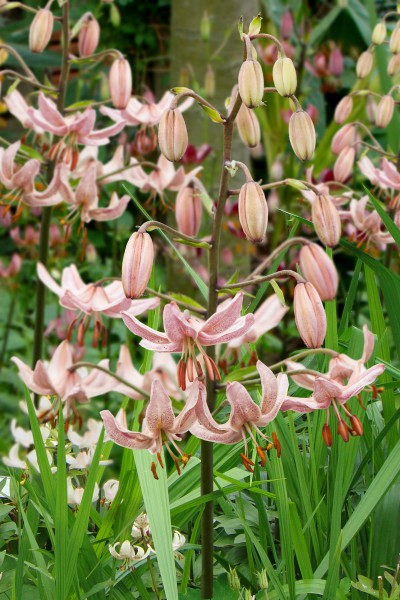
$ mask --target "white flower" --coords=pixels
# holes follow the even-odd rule
[[[67,478],[67,500],[68,504],[76,506],[80,505],[81,503],[84,491],[84,488],[80,487],[74,487],[72,483],[71,478]],[[96,502],[99,497],[99,488],[97,484],[95,485],[92,498],[92,502]]]
[[[131,534],[132,538],[135,540],[145,537],[149,537],[151,534],[150,526],[147,514],[142,512],[135,520],[132,527]]]
[[[114,546],[109,545],[109,551],[112,556],[117,559],[129,562],[132,561],[139,561],[145,559],[150,553],[150,547],[145,551],[144,549],[138,546],[131,544],[129,540],[125,540],[123,543],[118,542],[114,544]],[[121,546],[119,552],[116,550],[117,546]]]
[[[76,446],[80,449],[91,448],[95,448],[98,442],[99,438],[101,432],[103,427],[103,423],[92,418],[89,418],[87,422],[87,429],[82,436],[70,428],[68,432],[68,438],[74,446]]]
[[[115,479],[111,479],[107,481],[103,484],[104,500],[107,502],[112,502],[115,498],[118,491],[119,485],[119,481]]]

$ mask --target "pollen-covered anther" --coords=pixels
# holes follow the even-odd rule
[[[163,467],[164,469],[164,465],[161,453],[159,452],[157,452],[157,458],[159,463],[162,469]]]
[[[363,427],[361,422],[359,418],[355,415],[351,415],[350,420],[350,421],[352,428],[352,434],[356,436],[362,436],[363,434]]]
[[[347,443],[349,440],[349,429],[347,425],[343,419],[340,419],[338,425],[337,433],[342,437],[343,441]]]
[[[266,463],[266,455],[263,449],[258,445],[256,446],[257,454],[259,455],[261,462],[261,466],[264,467],[265,467]]]
[[[156,463],[153,461],[151,465],[151,469],[154,479],[157,480],[159,479],[156,469],[157,469]]]
[[[241,453],[241,456],[242,462],[247,471],[251,472],[251,473],[255,472],[253,468],[255,463],[248,458],[244,453]]]
[[[322,429],[322,435],[324,442],[327,447],[331,447],[332,445],[332,435],[330,427],[328,423],[325,423]]]
[[[279,459],[281,455],[281,445],[278,439],[276,432],[272,432],[273,443],[273,447],[277,450],[277,455]]]

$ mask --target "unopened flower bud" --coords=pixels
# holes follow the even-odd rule
[[[215,94],[215,72],[212,66],[208,65],[207,69],[205,74],[204,85],[205,94],[207,98],[212,98]]]
[[[78,42],[79,55],[82,57],[87,57],[91,56],[95,52],[99,42],[100,34],[100,27],[98,22],[91,13],[87,13],[84,18],[82,26],[79,33]]]
[[[361,422],[359,418],[355,415],[351,415],[350,420],[351,425],[353,434],[357,436],[362,436],[363,434],[363,427]]]
[[[400,70],[400,56],[399,54],[395,54],[390,58],[387,69],[388,75],[392,77],[393,76],[397,74]]]
[[[339,422],[338,426],[337,433],[342,437],[343,441],[347,443],[349,440],[349,430],[347,424],[341,419]]]
[[[299,283],[295,286],[294,296],[294,308],[295,320],[297,328],[303,341],[308,348],[319,348],[323,343],[326,333],[326,317],[324,308],[320,297],[314,286],[309,282]]]
[[[45,8],[38,10],[31,24],[29,34],[29,47],[32,52],[37,53],[41,53],[45,49],[49,42],[53,31],[54,18],[52,12]]]
[[[209,41],[211,30],[211,23],[210,18],[207,11],[204,11],[200,22],[200,33],[202,41],[205,42]]]
[[[286,10],[281,19],[281,35],[283,39],[287,39],[290,38],[293,32],[294,22],[292,14],[290,10]]]
[[[336,107],[334,115],[334,119],[336,123],[341,124],[349,117],[352,111],[353,107],[353,100],[351,96],[344,96],[340,101]]]
[[[389,44],[390,52],[393,54],[399,54],[400,52],[400,26],[396,26],[391,35]]]
[[[262,102],[264,91],[264,80],[262,68],[258,61],[251,58],[249,58],[242,63],[239,73],[238,81],[239,87],[239,92],[243,102],[249,108],[254,108],[259,106]]]
[[[269,585],[266,568],[261,570],[263,571],[257,572],[257,577],[260,589],[263,590],[267,590],[269,586]]]
[[[386,26],[384,22],[380,22],[375,25],[375,26],[372,33],[372,40],[373,44],[377,45],[381,45],[384,41],[387,33]]]
[[[290,116],[289,127],[289,137],[292,148],[298,158],[303,161],[311,159],[315,149],[316,141],[316,137],[314,125],[310,116],[306,111],[301,110],[297,110]]]
[[[382,128],[386,128],[391,120],[393,116],[395,104],[393,97],[390,95],[384,95],[379,102],[376,107],[375,112],[375,122],[377,127]]]
[[[326,246],[331,247],[335,246],[339,243],[341,232],[341,222],[339,213],[335,205],[329,196],[322,194],[316,197],[312,205],[312,220],[317,234],[321,242]]]
[[[284,97],[289,97],[295,93],[297,85],[297,75],[292,59],[285,57],[281,57],[276,60],[273,67],[273,79],[275,87],[279,94]]]
[[[122,266],[122,283],[125,294],[127,298],[138,298],[144,293],[151,275],[154,259],[154,252],[152,240],[148,233],[144,233],[134,232],[130,238],[125,249]]]
[[[353,170],[354,163],[356,152],[354,146],[348,146],[343,148],[338,157],[335,163],[334,168],[334,177],[335,181],[341,182],[345,182],[351,174]]]
[[[113,61],[109,74],[109,84],[112,101],[115,108],[120,109],[124,109],[127,105],[131,97],[132,91],[132,75],[131,68],[128,61],[123,58],[119,58]]]
[[[249,181],[242,186],[240,191],[238,203],[239,217],[241,226],[248,240],[252,242],[262,242],[265,237],[268,221],[268,207],[264,193],[260,185],[253,181]]]
[[[172,162],[175,161],[180,160],[185,152],[188,145],[188,137],[186,125],[182,113],[177,109],[167,109],[162,115],[159,123],[158,136],[159,146],[161,151],[166,158]]]
[[[338,274],[335,266],[332,260],[323,249],[322,247],[314,243],[310,243],[302,247],[299,257],[299,262],[302,274],[306,280],[313,284],[322,300],[325,301],[334,299],[336,295],[338,286]]]
[[[339,154],[345,147],[353,145],[357,139],[357,132],[356,128],[353,124],[349,123],[340,128],[336,133],[333,138],[331,144],[331,149],[334,154]]]
[[[202,213],[202,200],[200,195],[193,183],[181,188],[176,198],[175,211],[175,216],[179,231],[184,234],[193,237],[197,235],[201,225]]]
[[[256,115],[253,110],[248,108],[245,104],[242,104],[237,116],[236,121],[240,138],[244,144],[252,148],[256,147],[259,143],[261,139],[261,132],[259,122]]]
[[[372,53],[367,50],[360,55],[356,64],[356,71],[357,77],[361,79],[367,77],[370,73],[372,69],[373,65],[373,57]]]
[[[237,573],[236,569],[232,569],[230,566],[230,570],[227,574],[228,581],[229,587],[233,590],[238,592],[241,591],[242,587]]]
[[[333,76],[338,77],[343,73],[344,66],[344,62],[343,55],[340,49],[336,45],[332,50],[329,58],[328,69]]]
[[[324,424],[324,425],[322,429],[322,435],[324,442],[327,447],[331,447],[332,445],[332,435],[331,430],[329,424]]]

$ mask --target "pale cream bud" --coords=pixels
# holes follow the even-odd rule
[[[130,238],[125,249],[122,266],[122,283],[125,294],[127,298],[138,298],[144,293],[151,275],[154,258],[154,252],[152,240],[148,233],[144,233],[134,232]]]
[[[370,73],[372,69],[373,65],[373,55],[367,50],[360,55],[356,64],[356,73],[358,78],[363,78],[367,77]]]
[[[294,291],[294,312],[296,325],[302,339],[305,344],[308,348],[318,348],[322,346],[326,333],[326,317],[324,307],[316,289],[310,282],[306,282],[297,284]]]
[[[180,189],[177,195],[175,206],[175,216],[179,231],[185,235],[193,237],[197,236],[201,225],[202,215],[202,200],[200,195],[194,184],[192,183]]]
[[[341,124],[349,117],[352,111],[353,107],[353,100],[351,96],[344,96],[337,105],[335,111],[334,115],[334,119],[336,123]]]
[[[32,52],[37,53],[41,53],[47,46],[50,40],[53,31],[54,19],[52,12],[45,8],[43,9],[39,9],[34,18],[31,24],[29,34],[29,47]]]
[[[180,160],[185,152],[188,144],[188,137],[186,125],[182,113],[177,109],[167,109],[162,115],[159,123],[158,136],[159,146],[161,151],[166,158],[172,162],[175,161]]]
[[[339,243],[341,232],[341,222],[339,213],[335,205],[329,196],[322,194],[315,198],[312,204],[312,220],[317,234],[321,242],[326,246],[331,247],[335,246]]]
[[[389,75],[389,76],[393,76],[400,72],[400,55],[398,54],[394,54],[390,59],[388,65],[387,71]]]
[[[395,104],[394,98],[390,95],[384,95],[379,102],[376,107],[375,112],[375,122],[377,127],[382,128],[386,128],[390,122],[393,116]]]
[[[207,98],[212,98],[215,94],[215,72],[212,66],[208,65],[207,69],[205,74],[204,85],[205,94]]]
[[[354,162],[356,153],[355,148],[351,146],[348,146],[342,149],[335,163],[334,168],[334,177],[335,181],[341,182],[345,182],[351,174],[353,170]]]
[[[375,25],[375,26],[372,33],[372,42],[376,45],[381,45],[384,41],[387,33],[386,26],[384,22],[380,22]]]
[[[254,181],[250,181],[241,186],[238,203],[239,217],[241,226],[248,240],[252,242],[262,242],[265,237],[268,221],[268,207],[264,193],[260,185]]]
[[[91,13],[87,13],[83,19],[82,27],[79,32],[78,43],[79,55],[82,57],[89,57],[95,52],[99,42],[100,34],[100,27],[98,22]]]
[[[120,109],[125,109],[131,97],[132,91],[132,72],[128,61],[123,58],[119,58],[113,61],[109,74],[109,84],[111,97],[114,107]]]
[[[273,67],[273,77],[274,85],[279,94],[284,97],[289,97],[295,93],[297,85],[297,75],[292,59],[285,57],[281,57],[276,60]]]
[[[303,246],[300,252],[299,260],[301,271],[305,279],[314,285],[321,299],[325,301],[334,299],[336,295],[338,286],[338,274],[335,266],[332,260],[326,253],[320,245],[311,243]]]
[[[356,142],[357,138],[357,132],[356,128],[353,124],[349,123],[340,128],[334,136],[331,143],[331,149],[334,154],[338,154],[346,147],[352,145]]]
[[[396,26],[391,35],[389,45],[390,50],[392,54],[399,54],[400,52],[400,27]]]
[[[247,59],[242,64],[239,73],[238,81],[239,87],[239,92],[243,102],[248,108],[254,108],[259,106],[262,102],[264,91],[264,80],[262,68],[257,60]]]
[[[259,122],[256,115],[253,110],[248,108],[245,104],[242,104],[237,115],[236,121],[240,137],[244,144],[252,148],[256,147],[260,143],[261,137],[261,132]]]
[[[311,118],[307,112],[303,110],[296,110],[291,116],[289,123],[289,137],[292,148],[298,158],[303,161],[311,159],[315,150],[316,140],[315,128]]]

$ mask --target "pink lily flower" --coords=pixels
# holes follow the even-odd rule
[[[186,386],[186,376],[191,383],[195,378],[195,372],[199,378],[203,376],[203,370],[196,353],[200,353],[210,379],[220,378],[216,364],[206,353],[203,346],[209,346],[225,343],[247,332],[254,323],[254,315],[250,314],[240,317],[244,294],[240,292],[205,322],[191,315],[187,309],[183,313],[176,303],[172,302],[164,307],[163,318],[165,333],[154,330],[143,324],[130,314],[122,311],[122,317],[127,327],[134,333],[142,338],[140,345],[153,351],[164,352],[181,353],[181,358],[178,364],[178,384],[184,390]]]
[[[256,365],[261,379],[262,390],[260,406],[255,403],[244,386],[238,382],[227,383],[227,398],[231,408],[231,413],[228,422],[216,430],[211,430],[208,424],[195,423],[190,429],[191,433],[204,440],[227,444],[234,444],[243,439],[245,452],[241,455],[244,466],[248,471],[253,472],[254,463],[248,458],[247,434],[249,434],[254,443],[261,460],[261,465],[265,466],[266,460],[265,449],[260,446],[253,433],[252,428],[262,438],[268,442],[266,450],[274,446],[280,456],[280,444],[275,435],[273,435],[273,444],[269,443],[265,435],[260,431],[260,427],[264,427],[274,420],[286,398],[289,384],[287,376],[282,372],[276,377],[268,367],[259,360]]]
[[[121,311],[128,311],[124,313],[133,318],[138,315],[159,305],[159,298],[154,298],[133,300],[126,298],[121,281],[114,281],[110,284],[103,287],[98,283],[85,284],[81,278],[75,264],[63,269],[60,285],[53,279],[45,267],[39,262],[37,266],[37,273],[40,280],[54,293],[59,297],[61,306],[69,310],[79,312],[69,328],[68,337],[70,336],[72,328],[79,318],[81,312],[88,316],[95,315],[95,326],[93,343],[97,343],[101,330],[103,334],[103,343],[105,339],[105,328],[101,320],[101,314],[114,318],[121,318]],[[89,319],[82,317],[78,329],[78,343],[83,346],[83,338]]]
[[[149,403],[146,410],[141,432],[134,432],[127,429],[126,424],[122,425],[120,420],[119,423],[107,409],[100,412],[106,431],[110,439],[120,446],[133,449],[147,449],[153,454],[157,454],[158,461],[161,467],[164,467],[161,454],[163,444],[171,456],[180,474],[179,462],[186,465],[190,457],[182,453],[176,442],[182,438],[183,434],[187,432],[198,418],[202,419],[202,415],[205,410],[205,419],[209,414],[206,402],[206,393],[204,384],[197,379],[190,388],[187,401],[179,415],[175,417],[170,399],[159,380],[155,379],[152,383]],[[153,476],[157,479],[156,465],[154,461],[152,467]],[[178,457],[172,451],[169,445],[170,443],[178,452]]]
[[[20,270],[22,265],[22,260],[19,254],[13,253],[9,264],[7,267],[3,267],[2,261],[0,259],[0,278],[4,278],[8,279],[16,276]]]
[[[385,249],[387,244],[394,243],[393,237],[391,235],[385,228],[383,223],[379,215],[375,210],[371,211],[367,210],[368,198],[366,195],[359,200],[352,200],[350,204],[350,216],[354,224],[360,233],[356,236],[360,245],[365,241],[367,242],[367,248],[371,242],[383,250]]]
[[[28,116],[35,125],[50,133],[63,138],[67,136],[73,137],[74,144],[93,146],[105,145],[109,143],[109,138],[121,132],[127,122],[123,120],[109,127],[99,130],[94,130],[96,115],[95,110],[91,107],[86,108],[83,113],[79,112],[74,113],[65,117],[58,111],[54,102],[41,93],[39,95],[39,108],[35,109],[32,107],[28,108]]]
[[[131,126],[142,125],[153,126],[158,124],[163,113],[170,106],[171,102],[175,96],[171,92],[167,91],[158,103],[156,103],[153,94],[146,94],[144,103],[140,102],[137,98],[133,97],[130,99],[125,109],[120,110],[114,109],[104,106],[100,107],[100,112],[108,117],[117,123],[124,122]],[[182,113],[189,108],[194,102],[193,98],[188,98],[179,105],[179,109]]]
[[[54,418],[57,414],[58,401],[68,406],[68,417],[72,411],[78,417],[74,402],[87,403],[90,398],[101,395],[113,390],[115,383],[114,379],[100,370],[93,370],[89,375],[83,374],[77,370],[71,369],[75,362],[73,348],[67,341],[63,341],[56,349],[47,366],[40,360],[36,363],[34,371],[16,356],[10,358],[18,368],[20,377],[29,390],[37,394],[48,396],[56,396],[57,400],[47,414],[41,417]],[[99,366],[109,369],[109,359],[100,361]]]
[[[20,122],[25,129],[33,130],[36,134],[43,134],[44,130],[33,122],[28,113],[29,107],[24,98],[16,88],[3,99],[7,107],[9,112]]]

